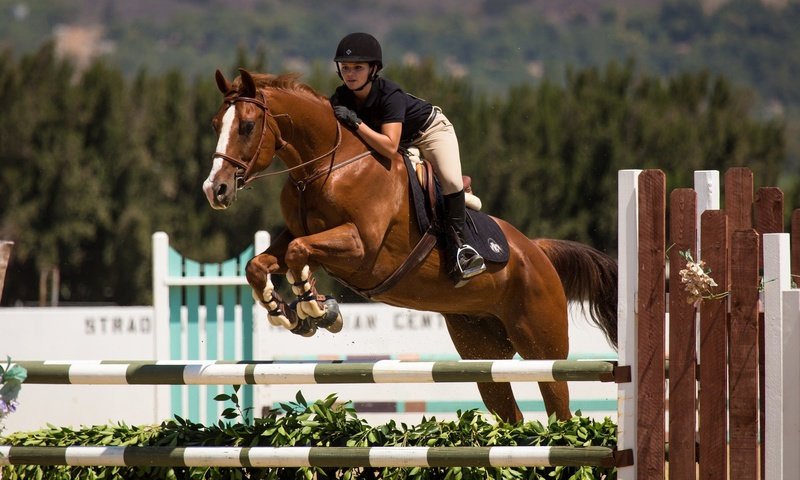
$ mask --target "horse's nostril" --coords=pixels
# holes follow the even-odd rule
[[[223,183],[224,184],[221,184],[217,187],[216,196],[218,198],[224,197],[226,193],[227,189],[227,185]]]

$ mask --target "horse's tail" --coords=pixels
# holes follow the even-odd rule
[[[541,248],[554,266],[560,277],[568,302],[588,302],[589,314],[593,321],[603,332],[612,345],[617,349],[617,315],[618,269],[616,261],[608,255],[592,247],[573,241],[553,239],[533,239],[534,243]]]

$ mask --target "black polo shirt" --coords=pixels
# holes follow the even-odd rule
[[[432,105],[428,102],[405,92],[395,83],[390,80],[379,77],[373,81],[369,95],[363,104],[358,108],[354,93],[344,85],[339,86],[330,99],[333,106],[342,105],[354,110],[360,119],[375,131],[380,132],[384,123],[402,122],[402,130],[400,145],[406,147],[410,145],[413,138],[419,131],[432,112]]]

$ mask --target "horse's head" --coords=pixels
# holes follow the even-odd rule
[[[227,208],[234,201],[237,190],[246,185],[256,174],[269,166],[275,154],[285,143],[281,136],[277,123],[271,112],[264,92],[259,89],[252,75],[245,70],[240,69],[240,76],[230,83],[219,70],[215,71],[218,89],[224,94],[224,101],[211,123],[219,136],[211,170],[203,185],[204,192],[211,206],[217,209]]]

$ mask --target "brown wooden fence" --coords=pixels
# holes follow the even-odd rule
[[[667,471],[670,479],[749,479],[764,478],[764,415],[764,314],[760,312],[760,292],[763,288],[761,269],[763,263],[762,234],[784,232],[783,193],[775,187],[760,188],[754,193],[753,173],[747,168],[733,168],[724,173],[723,189],[724,208],[717,210],[707,210],[700,215],[698,244],[697,191],[681,187],[667,195],[665,174],[659,170],[643,170],[638,176],[638,274],[636,351],[636,479],[664,479]],[[678,272],[686,266],[685,253],[705,262],[705,268],[718,284],[713,293],[726,295],[691,303]],[[800,275],[800,212],[798,208],[791,217],[791,275]]]

